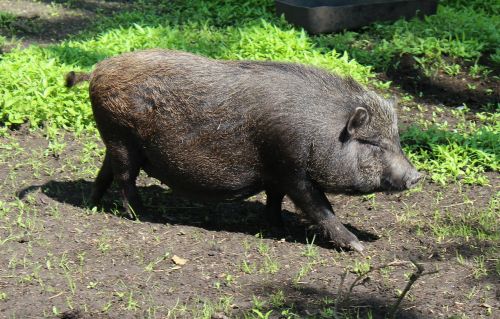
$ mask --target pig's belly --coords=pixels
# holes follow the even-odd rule
[[[174,192],[183,194],[196,199],[209,200],[230,200],[246,198],[255,194],[263,190],[263,183],[257,168],[243,160],[238,163],[225,161],[218,158],[210,157],[210,154],[180,154],[178,153],[169,155],[162,152],[146,152],[146,159],[142,168],[149,176],[157,179],[171,188]]]

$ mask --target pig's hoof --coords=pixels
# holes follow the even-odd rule
[[[359,241],[355,240],[354,240],[349,243],[349,247],[361,253],[364,249],[364,247]]]

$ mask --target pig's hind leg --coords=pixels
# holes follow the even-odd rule
[[[331,206],[324,193],[311,182],[307,180],[299,180],[288,184],[291,186],[289,191],[287,193],[295,204],[314,221],[320,225],[330,239],[336,244],[342,247],[346,247],[361,252],[364,248],[355,235],[350,232],[340,221],[335,215]]]
[[[114,180],[118,185],[120,190],[123,206],[130,218],[135,219],[143,209],[142,203],[136,185],[136,180],[140,170],[141,165],[144,160],[143,154],[141,153],[140,148],[133,143],[133,139],[123,135],[120,139],[106,140],[107,149],[106,154],[109,155],[109,162],[104,163],[108,165],[100,170],[105,172],[101,180],[101,171],[96,179],[95,189],[99,190],[104,189],[105,183],[103,182],[108,182],[109,166],[111,166]]]
[[[106,151],[104,159],[102,165],[96,178],[93,185],[90,200],[90,206],[92,207],[98,205],[104,194],[111,184],[113,180],[113,173],[111,159],[108,151]]]

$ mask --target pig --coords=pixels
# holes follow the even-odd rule
[[[98,203],[113,180],[118,183],[124,208],[130,213],[143,210],[136,186],[136,179],[141,169],[179,193],[194,199],[225,200],[243,199],[263,191],[266,195],[266,218],[277,225],[281,224],[281,205],[285,194],[304,213],[324,231],[326,236],[337,246],[362,252],[364,246],[339,220],[325,194],[364,194],[383,191],[402,191],[415,186],[421,176],[403,153],[400,143],[394,101],[385,99],[349,78],[344,78],[318,68],[298,64],[263,61],[222,61],[179,51],[152,49],[124,54],[101,61],[89,74],[70,72],[66,77],[66,86],[70,87],[82,81],[89,81],[89,93],[96,124],[106,148],[102,166],[95,180],[90,198],[93,206]]]

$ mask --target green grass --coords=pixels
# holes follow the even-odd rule
[[[8,12],[0,11],[0,28],[5,29],[6,29],[10,28],[12,23],[15,21],[16,17],[16,16]]]
[[[442,0],[441,3],[458,9],[466,8],[470,8],[477,11],[484,13],[488,15],[500,15],[500,3],[496,0]]]
[[[477,208],[472,208],[460,214],[453,214],[446,212],[437,212],[430,226],[434,234],[438,240],[444,240],[450,238],[463,238],[467,241],[475,240],[482,241],[489,240],[497,242],[500,240],[500,191],[490,199],[487,207]]]
[[[483,1],[476,1],[474,5],[442,5],[438,7],[438,14],[422,19],[400,20],[392,24],[380,23],[366,28],[361,32],[346,32],[338,34],[318,37],[317,41],[322,47],[335,48],[340,51],[345,50],[361,64],[373,66],[377,70],[385,70],[394,65],[396,58],[406,53],[413,55],[427,74],[432,73],[457,61],[477,61],[482,55],[489,56],[493,62],[497,62],[498,49],[500,45],[500,35],[497,31],[500,27],[500,17],[498,7],[493,1],[486,11],[476,9],[482,5]],[[454,1],[446,1],[450,3]]]
[[[470,127],[463,132],[457,132],[441,129],[434,125],[423,131],[422,126],[413,125],[401,133],[401,141],[404,146],[405,151],[418,168],[429,172],[432,180],[443,185],[451,181],[460,181],[466,184],[475,184],[484,185],[488,183],[488,179],[483,173],[487,171],[499,171],[500,166],[500,146],[498,142],[500,138],[500,121],[496,121],[492,126],[487,125],[479,128],[475,127]],[[489,114],[493,118],[498,118],[497,115]]]
[[[183,50],[221,59],[245,59],[290,61],[316,65],[344,75],[348,74],[365,83],[373,75],[369,67],[363,66],[349,58],[347,54],[334,51],[325,52],[316,47],[310,36],[303,31],[295,29],[273,15],[269,8],[269,1],[254,1],[242,7],[237,1],[219,3],[215,2],[208,4],[201,2],[191,1],[163,16],[155,15],[152,11],[146,12],[133,11],[120,14],[110,20],[106,18],[100,28],[106,30],[99,35],[89,39],[68,41],[45,48],[34,46],[24,50],[16,50],[4,56],[0,64],[3,71],[0,75],[0,122],[7,126],[16,125],[28,121],[32,126],[53,125],[78,132],[94,125],[85,87],[74,90],[66,90],[62,84],[63,75],[70,70],[90,70],[93,65],[104,58],[125,52],[156,47]],[[125,26],[110,30],[106,27],[112,24],[120,24]],[[212,6],[219,6],[221,10],[213,10]],[[189,16],[191,20],[183,21],[184,16]],[[218,12],[215,16],[206,12]],[[238,25],[233,25],[234,21],[238,21]],[[249,10],[253,5],[257,8]]]

